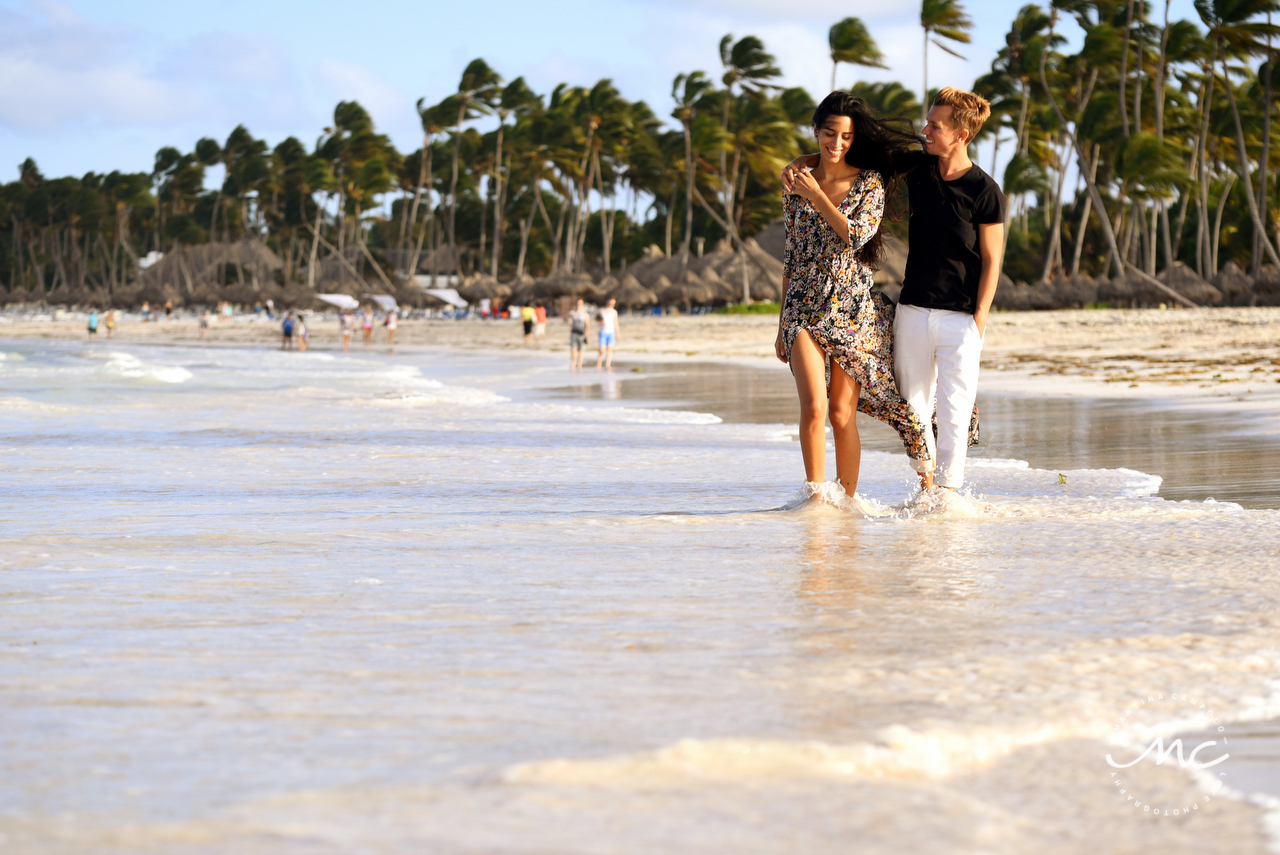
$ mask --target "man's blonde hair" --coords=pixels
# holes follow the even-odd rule
[[[950,106],[952,110],[951,121],[956,127],[970,131],[968,142],[972,142],[991,113],[990,105],[988,101],[975,93],[953,87],[944,87],[937,94],[934,101],[934,106]]]

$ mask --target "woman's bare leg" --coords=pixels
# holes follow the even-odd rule
[[[829,407],[829,417],[833,430],[837,470],[837,479],[850,497],[855,494],[859,477],[860,465],[860,438],[856,422],[856,410],[861,386],[833,361]]]
[[[828,405],[825,378],[825,356],[805,330],[801,330],[797,335],[791,349],[790,363],[796,384],[800,403],[800,424],[799,435],[807,482],[821,482],[825,480],[825,460],[826,452],[825,429]]]

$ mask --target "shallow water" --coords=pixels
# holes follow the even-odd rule
[[[911,502],[911,473],[901,453],[866,452],[859,502],[795,504],[798,454],[792,424],[728,423],[713,415],[547,392],[579,382],[550,361],[422,353],[387,356],[131,347],[107,349],[0,341],[0,447],[6,452],[0,513],[0,840],[6,852],[849,852],[910,852],[1124,851],[1155,844],[1173,851],[1264,851],[1266,808],[1229,795],[1203,800],[1203,782],[1171,766],[1135,766],[1136,788],[1156,804],[1197,803],[1193,814],[1156,819],[1113,791],[1104,755],[1156,735],[1196,731],[1204,711],[1151,705],[1116,729],[1121,710],[1152,693],[1192,693],[1233,729],[1278,716],[1280,513],[1225,503],[1159,499],[1160,473],[1116,466],[1037,469],[1013,459],[974,460],[971,496],[945,507]]]
[[[1160,473],[1162,482],[1157,495],[1167,499],[1202,501],[1209,497],[1253,508],[1280,508],[1280,434],[1254,414],[1240,416],[1174,409],[1159,402],[984,394],[979,395],[983,443],[969,452],[974,457],[1022,459],[1044,469],[1127,468]],[[711,412],[732,423],[795,423],[798,409],[794,384],[789,372],[742,366],[696,363],[676,365],[621,365],[613,377],[602,382],[591,372],[554,393],[567,398],[608,399],[636,403]],[[894,431],[861,413],[858,422],[865,448],[897,453],[902,444]]]

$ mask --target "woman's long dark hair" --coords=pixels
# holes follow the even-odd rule
[[[815,133],[823,127],[827,120],[835,116],[849,117],[853,123],[854,139],[845,156],[845,162],[860,169],[871,169],[880,173],[885,183],[885,219],[892,219],[890,206],[900,180],[900,173],[894,159],[898,153],[920,145],[921,140],[908,120],[877,116],[862,99],[847,92],[837,90],[825,97],[815,110],[813,121]],[[874,268],[878,268],[883,262],[886,250],[881,227],[859,252],[859,258]]]

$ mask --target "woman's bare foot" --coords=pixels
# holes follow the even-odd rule
[[[933,471],[919,473],[921,490],[925,492],[929,491],[934,486],[933,475]]]

